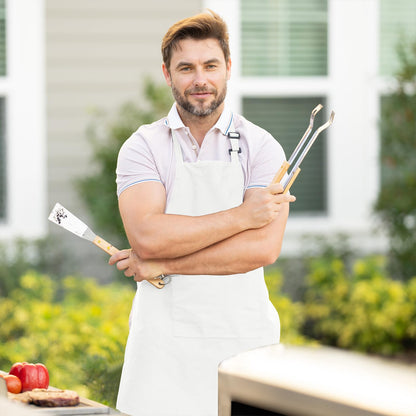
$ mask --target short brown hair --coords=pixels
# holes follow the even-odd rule
[[[173,50],[177,48],[179,41],[188,38],[202,40],[212,38],[217,39],[224,54],[225,59],[227,62],[230,56],[229,43],[229,36],[227,26],[223,19],[217,14],[208,8],[208,12],[201,13],[196,15],[179,21],[170,27],[163,39],[161,47],[163,61],[167,69],[169,70]]]

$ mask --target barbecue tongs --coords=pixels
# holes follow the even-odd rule
[[[290,157],[288,161],[283,162],[283,163],[270,184],[275,184],[280,182],[288,171],[292,164],[294,164],[284,182],[282,184],[284,189],[283,193],[287,193],[300,172],[300,165],[320,133],[331,125],[334,119],[335,114],[332,110],[329,120],[324,124],[318,127],[308,142],[309,136],[313,127],[314,119],[316,115],[323,107],[320,103],[312,110],[309,125],[301,139]],[[301,153],[302,147],[303,149],[302,153]]]

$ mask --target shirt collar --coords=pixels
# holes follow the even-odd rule
[[[220,117],[217,122],[212,129],[219,129],[223,135],[227,135],[227,134],[230,129],[232,122],[233,118],[233,114],[229,108],[225,106],[225,107]],[[166,119],[165,124],[174,130],[182,128],[186,128],[183,122],[178,113],[176,103],[174,103],[171,108]]]
[[[174,102],[168,114],[167,118],[166,123],[170,128],[174,130],[187,127],[183,124],[182,119],[181,119],[177,110],[176,102]]]
[[[231,126],[233,119],[233,114],[230,109],[226,106],[225,106],[223,111],[220,117],[214,127],[214,128],[218,128],[222,133],[223,135],[227,135],[231,127]]]

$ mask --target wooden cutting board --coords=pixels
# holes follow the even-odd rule
[[[36,406],[32,404],[28,405],[36,412],[46,413],[50,413],[54,415],[82,415],[105,414],[110,414],[110,409],[109,407],[94,401],[81,397],[80,398],[80,402],[77,406],[59,407],[53,407],[49,408]]]
[[[41,412],[42,414],[46,413],[50,413],[54,415],[82,415],[105,414],[109,414],[111,409],[107,406],[97,402],[88,399],[80,396],[80,402],[77,406],[55,407],[43,407],[37,406],[33,404],[26,404],[34,413]],[[11,393],[7,393],[8,397],[11,398],[16,395]],[[49,389],[58,390],[55,387],[49,386]],[[8,374],[5,372],[0,370],[0,374]]]

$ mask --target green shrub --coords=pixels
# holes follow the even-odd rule
[[[85,396],[114,406],[124,354],[124,350],[128,332],[128,318],[134,291],[128,286],[113,283],[106,286],[99,286],[91,279],[68,276],[58,282],[45,275],[34,272],[28,272],[19,279],[20,287],[12,291],[8,298],[1,299],[0,308],[0,369],[7,371],[13,363],[19,361],[42,362],[49,368],[51,385],[61,388],[73,389]]]
[[[309,342],[301,333],[302,326],[304,321],[304,314],[303,305],[299,302],[294,302],[288,297],[283,294],[281,290],[283,279],[281,271],[274,267],[266,269],[265,274],[265,279],[269,292],[271,302],[272,302],[279,314],[281,330],[281,342],[283,343],[295,345],[302,344]]]
[[[308,287],[305,294],[305,310],[306,316],[304,328],[305,334],[310,336],[325,344],[343,348],[387,355],[395,354],[413,350],[416,346],[416,312],[415,293],[416,279],[412,279],[408,283],[392,280],[386,275],[385,259],[380,256],[376,256],[358,260],[354,264],[351,272],[347,271],[343,262],[335,258],[320,258],[311,261],[310,272],[307,278]]]

